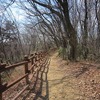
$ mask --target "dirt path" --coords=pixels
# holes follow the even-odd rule
[[[90,86],[89,88],[90,82],[88,85],[88,81],[91,82],[90,79],[91,78],[85,77],[87,76],[83,74],[84,75],[80,76],[77,78],[74,76],[77,75],[79,72],[79,68],[77,67],[81,66],[81,65],[77,63],[78,64],[71,64],[67,65],[67,62],[62,60],[61,58],[57,57],[57,53],[56,53],[52,56],[51,57],[51,61],[49,67],[48,78],[49,88],[48,86],[49,90],[49,100],[96,100],[100,100],[100,97],[92,99],[94,98],[93,97],[91,93],[92,91],[92,87]],[[99,74],[100,70],[97,74],[97,76],[98,76],[98,74],[100,79],[100,74]],[[96,75],[92,76],[93,79],[94,77],[94,76],[96,77],[94,78],[98,78],[95,76]],[[85,73],[87,74],[89,72]],[[98,88],[100,85],[100,83],[99,85]],[[73,69],[75,70],[72,70]],[[85,88],[87,89],[84,89]]]
[[[57,59],[57,54],[54,54],[51,58],[51,62],[50,64],[48,76],[49,86],[49,96],[50,100],[75,100],[81,97],[78,95],[80,91],[78,89],[77,91],[77,86],[75,84],[75,79],[70,75],[69,68],[67,72],[69,73],[65,73],[63,66],[62,65],[62,69],[61,70],[61,66],[60,66],[62,62],[61,59]],[[66,67],[68,67],[67,65]]]

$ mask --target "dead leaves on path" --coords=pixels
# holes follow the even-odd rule
[[[69,63],[67,66],[66,61],[64,61],[60,59],[59,60],[58,62],[60,62],[59,67],[58,65],[59,69],[59,70],[63,71],[65,74],[65,79],[67,75],[68,76],[72,76],[75,82],[75,85],[77,85],[79,90],[80,90],[80,94],[82,95],[82,99],[76,99],[79,100],[100,100],[100,69],[98,69],[98,65],[94,64],[90,64],[77,62],[78,63],[73,62],[75,63]]]

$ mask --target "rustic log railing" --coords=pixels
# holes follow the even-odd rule
[[[42,65],[47,62],[47,58],[46,53],[42,52],[38,53],[32,54],[31,55],[29,59],[27,55],[25,55],[24,59],[25,60],[19,63],[8,66],[5,65],[7,64],[0,64],[0,100],[3,100],[2,94],[4,93],[2,92],[6,92],[5,91],[13,86],[19,82],[23,79],[25,78],[26,82],[26,86],[11,100],[16,100],[29,86],[31,84],[28,84],[32,81],[31,80],[36,73],[37,75],[38,71],[42,68],[40,67],[44,67]],[[14,68],[22,66],[22,64],[25,69],[25,74],[17,79],[11,83],[10,84],[8,83],[2,83],[1,77],[2,79],[2,74],[1,73],[9,70]],[[29,75],[32,74],[31,78],[29,78]]]

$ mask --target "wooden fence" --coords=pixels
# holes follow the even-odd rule
[[[27,55],[25,55],[24,59],[25,60],[19,63],[8,66],[5,65],[7,64],[0,64],[0,100],[3,100],[2,95],[4,91],[5,93],[5,91],[13,86],[19,82],[23,79],[25,78],[26,84],[26,85],[15,97],[11,100],[16,100],[29,86],[31,81],[34,76],[34,75],[38,73],[39,70],[40,72],[41,67],[45,66],[46,62],[47,62],[47,58],[46,53],[42,52],[39,53],[31,54],[30,58],[29,56],[29,59]],[[7,82],[9,83],[2,83],[1,77],[2,79],[2,74],[1,73],[6,71],[10,71],[8,70],[13,69],[17,67],[19,67],[22,66],[25,68],[25,74],[21,77],[20,77],[11,83]],[[29,75],[32,74],[31,78],[29,78]]]

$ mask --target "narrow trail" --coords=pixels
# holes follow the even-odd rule
[[[81,96],[78,94],[80,94],[80,90],[78,88],[76,84],[77,82],[75,80],[75,76],[74,78],[71,74],[71,70],[67,65],[67,63],[63,61],[59,58],[57,57],[57,53],[56,53],[52,56],[51,57],[51,61],[49,67],[48,79],[49,85],[49,99],[52,100],[76,100],[81,99]]]
[[[83,70],[81,70],[84,65],[83,65],[79,63],[73,63],[75,62],[68,64],[68,62],[63,60],[59,57],[57,55],[59,54],[55,53],[51,56],[51,60],[50,62],[48,74],[47,73],[48,79],[47,77],[48,83],[48,91],[49,89],[48,96],[50,98],[45,100],[100,100],[100,70],[99,70],[95,67],[91,67],[91,68],[82,72],[81,71]]]

